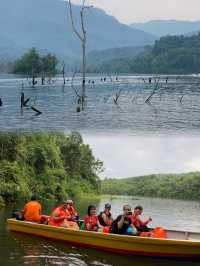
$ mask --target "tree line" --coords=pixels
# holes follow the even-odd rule
[[[98,174],[102,169],[103,163],[95,159],[91,149],[88,145],[84,144],[81,135],[77,133],[73,133],[69,136],[59,133],[0,133],[0,203],[6,203],[13,202],[20,199],[28,199],[34,192],[42,199],[51,199],[62,200],[68,197],[80,196],[83,194],[92,194],[99,193],[100,187],[100,181]]]
[[[152,197],[169,198],[179,199],[196,200],[200,200],[200,172],[192,172],[194,173],[180,174],[152,175],[133,178],[123,179],[105,179],[101,184],[101,194],[117,195],[140,196]]]
[[[106,59],[95,65],[88,66],[88,70],[91,72],[99,72],[122,73],[153,74],[185,74],[200,73],[200,33],[189,37],[187,36],[168,36],[162,37],[158,40],[155,43],[152,47],[150,46],[146,47],[139,55],[130,53],[129,57],[123,57],[119,58],[116,54],[116,57],[110,60],[106,60]]]

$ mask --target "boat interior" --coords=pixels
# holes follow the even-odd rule
[[[185,240],[200,241],[200,233],[191,232],[183,231],[167,230],[167,237],[168,239]]]

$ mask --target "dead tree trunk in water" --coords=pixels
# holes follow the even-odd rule
[[[62,71],[63,81],[63,85],[67,84],[66,83],[65,72],[65,63],[63,61],[62,67]]]
[[[81,22],[81,30],[82,32],[80,34],[76,27],[74,23],[74,19],[72,11],[72,7],[71,0],[69,0],[69,5],[71,24],[72,22],[72,28],[74,32],[79,39],[81,43],[82,53],[82,89],[81,98],[82,110],[84,110],[84,104],[86,96],[86,44],[87,38],[86,33],[85,24],[84,20],[85,10],[91,7],[92,6],[85,6],[85,0],[82,0],[82,6],[80,14]]]

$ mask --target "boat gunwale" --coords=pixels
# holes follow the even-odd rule
[[[76,235],[85,236],[89,237],[102,239],[106,240],[119,241],[130,243],[131,242],[140,243],[145,244],[143,243],[154,245],[177,246],[179,247],[184,245],[187,246],[199,246],[200,248],[200,240],[188,239],[189,240],[179,239],[163,239],[148,237],[132,236],[113,234],[107,234],[99,232],[94,232],[82,230],[75,230],[61,227],[57,227],[48,225],[40,224],[35,223],[26,221],[21,221],[14,219],[7,219],[8,226],[9,225],[16,225],[24,227],[36,229],[37,228],[44,231],[49,231],[50,228],[52,233],[57,232],[61,232],[65,233],[69,235]],[[174,232],[187,233],[183,231],[177,231],[169,230],[167,231]],[[200,236],[200,233],[186,232],[190,234],[199,234]],[[32,233],[26,232],[24,232],[30,234]]]

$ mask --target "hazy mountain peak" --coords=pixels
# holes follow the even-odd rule
[[[15,47],[22,52],[32,47],[35,47],[41,50],[47,50],[63,57],[64,55],[77,56],[80,50],[80,42],[72,31],[71,24],[69,17],[68,6],[66,2],[58,0],[20,0],[16,1],[10,0],[1,0],[0,19],[0,53],[2,53],[6,43],[6,40],[9,40],[10,51],[15,52]],[[126,25],[119,23],[117,19],[107,14],[102,10],[94,8],[89,9],[87,12],[86,21],[88,38],[87,43],[88,47],[88,51],[105,49],[117,47],[130,46],[141,46],[154,43],[155,37],[152,35],[139,30],[135,30]],[[73,8],[73,13],[75,18],[76,24],[80,26],[80,6],[74,5]],[[5,45],[2,47],[1,43]],[[13,46],[11,49],[11,43]]]
[[[181,20],[177,20],[171,19],[173,20],[154,20],[142,23],[134,23],[130,26],[136,29],[142,30],[148,33],[153,34],[159,37],[167,35],[184,35],[190,32],[196,32],[200,30],[200,21],[191,21]]]

